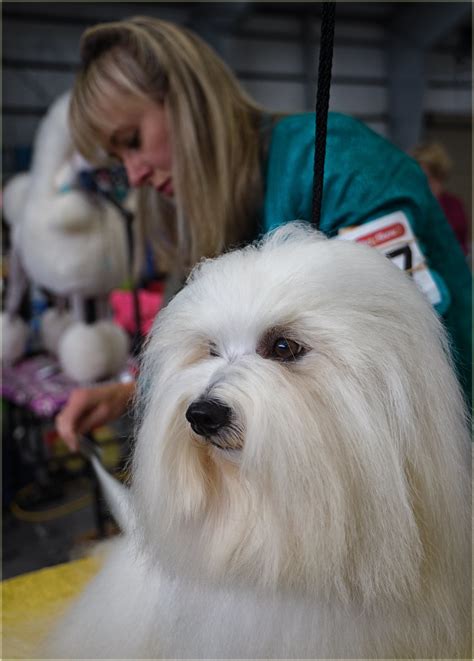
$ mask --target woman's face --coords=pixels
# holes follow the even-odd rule
[[[106,137],[106,142],[109,154],[121,161],[126,169],[130,185],[135,187],[148,185],[153,187],[164,196],[170,198],[174,196],[172,173],[172,155],[168,112],[166,106],[152,101],[144,101],[140,99],[132,103],[116,103],[108,114],[109,126],[109,133]]]
[[[435,197],[439,197],[443,193],[444,189],[444,182],[434,175],[428,167],[422,164],[421,167],[425,174],[427,178],[431,191]]]

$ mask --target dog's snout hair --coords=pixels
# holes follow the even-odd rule
[[[187,410],[185,415],[193,430],[197,435],[208,437],[213,436],[228,426],[231,420],[231,409],[221,401],[213,399],[201,398],[191,403]]]

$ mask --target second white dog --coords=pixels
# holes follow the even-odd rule
[[[141,422],[134,455],[131,491],[115,502],[128,529],[101,570],[50,640],[49,656],[124,658],[188,657],[413,658],[470,656],[469,445],[462,398],[448,358],[445,334],[432,309],[406,276],[373,249],[345,242],[329,241],[300,225],[287,225],[261,244],[200,264],[181,293],[160,314],[145,354],[141,376]]]

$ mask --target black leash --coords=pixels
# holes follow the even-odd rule
[[[316,106],[315,147],[312,210],[312,222],[317,229],[320,225],[323,193],[324,166],[326,150],[327,123],[329,103],[334,37],[336,2],[322,2],[322,15],[319,58],[318,80]]]

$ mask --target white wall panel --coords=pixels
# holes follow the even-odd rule
[[[269,41],[261,39],[234,37],[223,38],[223,45],[226,58],[232,68],[238,70],[260,72],[273,72],[303,75],[303,52],[301,43],[294,41]],[[364,78],[382,78],[386,76],[386,68],[384,55],[382,49],[377,47],[368,48],[366,47],[342,46],[334,50],[333,65],[333,76],[352,76]],[[314,42],[313,74],[317,75],[319,46]]]
[[[339,19],[336,14],[335,35],[335,44],[338,45],[338,41],[346,39],[351,40],[360,40],[361,44],[380,43],[386,40],[386,30],[381,24],[376,24],[346,21]],[[320,21],[315,21],[312,29],[315,37],[319,39],[321,27]]]
[[[275,17],[259,15],[247,17],[242,24],[242,29],[250,31],[267,33],[269,38],[274,34],[282,33],[298,38],[301,36],[301,20],[284,16]],[[386,36],[386,30],[381,24],[361,23],[361,22],[345,20],[336,15],[336,27],[335,34],[336,46],[338,41],[343,39],[358,40],[366,44],[371,42],[378,43],[385,40]],[[311,33],[314,39],[319,40],[321,25],[320,20],[311,19],[309,23]]]
[[[385,87],[343,85],[333,84],[331,88],[330,103],[330,110],[356,115],[379,115],[387,112],[387,92]],[[271,110],[294,112],[299,112],[314,109],[306,107],[305,100],[305,86],[301,83],[262,81],[255,81],[242,81],[244,86],[254,99]],[[316,98],[316,89],[313,97]]]
[[[427,77],[429,81],[437,81],[447,83],[451,82],[454,85],[462,81],[470,84],[472,81],[472,63],[467,61],[462,64],[458,63],[453,55],[446,53],[440,53],[432,52],[428,54],[426,64]]]
[[[72,86],[74,75],[73,73],[67,73],[51,71],[36,71],[28,69],[21,70],[11,69],[5,69],[3,72],[3,104],[6,106],[18,106],[22,108],[47,106],[58,96]]]
[[[304,84],[300,83],[285,82],[255,81],[242,81],[243,86],[253,98],[271,111],[290,112],[300,112],[306,110],[305,105],[305,89]]]
[[[335,48],[333,59],[333,75],[360,77],[363,78],[382,78],[386,76],[386,64],[383,49],[375,47],[368,48],[351,46],[352,47],[342,46],[339,48]]]
[[[373,114],[377,115],[386,113],[388,108],[387,91],[385,87],[356,85],[335,85],[331,86],[330,103],[330,110],[356,115]]]
[[[439,113],[446,113],[456,115],[470,115],[472,111],[472,92],[468,89],[435,89],[431,88],[426,91],[425,100],[425,110],[430,112]]]
[[[389,130],[388,123],[383,121],[376,121],[372,122],[368,121],[369,122],[365,122],[372,130],[381,135],[384,137],[388,137],[389,133]]]
[[[39,122],[39,118],[32,116],[4,116],[2,120],[2,148],[10,148],[18,146],[29,146],[32,142]]]
[[[5,20],[4,18],[3,41],[3,58],[12,58],[24,60],[29,60],[33,59],[39,62],[51,61],[79,63],[79,41],[84,27],[65,24],[31,23],[31,22],[8,19],[8,29],[5,29]]]
[[[225,56],[230,67],[236,70],[259,72],[272,72],[298,74],[302,74],[302,52],[301,47],[297,42],[259,40],[251,38],[227,37],[223,39]]]
[[[241,27],[245,30],[262,32],[270,34],[272,33],[283,33],[289,36],[299,36],[301,33],[301,20],[287,16],[274,16],[254,15],[246,18],[242,23]]]
[[[46,17],[40,21],[28,21],[27,13],[24,18],[7,18],[8,29],[3,29],[3,57],[20,58],[26,60],[32,58],[42,62],[57,59],[68,62],[79,62],[79,44],[80,38],[87,25],[80,21],[76,26],[68,22],[48,22]],[[77,7],[77,16],[87,16],[92,26],[96,21],[109,20],[117,20],[133,15],[137,12],[129,5],[122,7],[120,2],[106,3],[85,2],[83,7]],[[166,20],[184,20],[187,13],[183,10],[165,10],[159,8],[159,3],[150,3],[150,10],[147,14],[161,17]],[[54,11],[55,17],[70,16],[71,12],[67,7],[67,3],[56,2]],[[38,7],[38,13],[42,14],[40,1]],[[17,3],[20,8],[22,3]]]
[[[36,15],[45,16],[53,14],[55,18],[64,17],[65,21],[69,22],[72,16],[82,20],[90,19],[95,23],[104,20],[118,20],[136,15],[149,15],[158,16],[164,19],[179,22],[185,21],[188,13],[185,9],[179,7],[179,2],[176,2],[174,7],[164,6],[159,2],[150,2],[142,3],[114,1],[107,0],[100,2],[83,1],[79,3],[75,2],[72,9],[69,2],[63,1],[54,1],[54,11],[51,7],[51,3],[38,1],[32,11],[31,6],[22,6],[23,2],[15,2],[14,13],[27,15],[31,12]],[[9,2],[9,10],[13,3]]]

